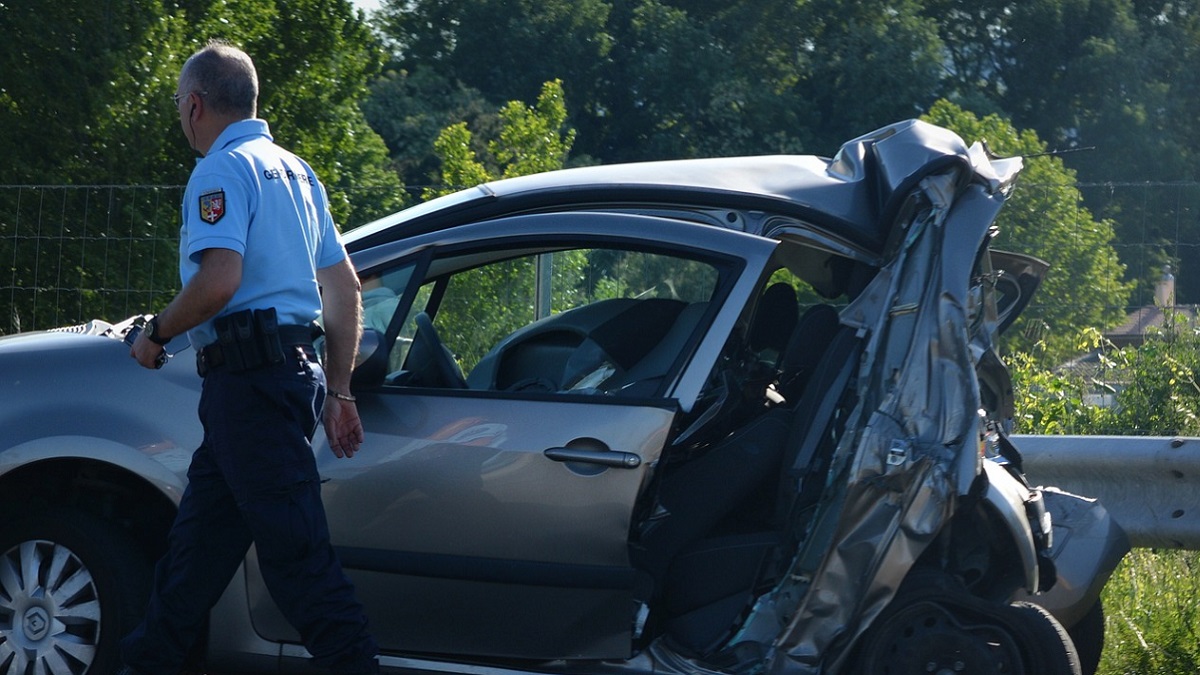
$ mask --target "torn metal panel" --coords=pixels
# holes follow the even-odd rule
[[[908,202],[920,205],[911,223],[896,223],[894,236],[901,239],[893,258],[861,299],[845,313],[870,336],[857,385],[860,403],[847,425],[848,432],[839,447],[831,487],[821,520],[837,520],[825,537],[814,536],[805,547],[828,547],[828,553],[815,570],[795,570],[809,587],[791,622],[778,638],[779,653],[772,672],[804,672],[820,663],[838,663],[840,650],[886,606],[913,564],[953,514],[957,497],[966,494],[982,468],[978,449],[980,403],[975,373],[979,352],[970,350],[969,317],[971,270],[1012,177],[1010,164],[1001,172],[989,171],[979,183],[964,179],[961,163],[950,171],[925,178]],[[981,345],[990,349],[993,337],[988,329]],[[861,417],[868,421],[857,434],[852,431]]]

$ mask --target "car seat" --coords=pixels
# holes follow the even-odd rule
[[[695,302],[689,304],[678,314],[670,328],[658,343],[652,348],[626,372],[616,375],[603,383],[603,390],[624,396],[649,396],[655,393],[675,362],[679,359],[708,306],[708,302]]]
[[[795,291],[788,283],[778,282],[768,287],[761,296],[748,335],[750,349],[773,366],[777,366],[779,359],[786,350],[789,340],[796,327],[799,315],[799,307]]]
[[[817,304],[808,308],[795,324],[795,327],[788,339],[778,364],[779,374],[776,390],[788,401],[795,401],[799,399],[809,379],[813,374],[838,331],[839,319],[836,309],[826,304]]]

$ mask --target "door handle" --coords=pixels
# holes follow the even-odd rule
[[[543,454],[553,461],[597,464],[608,467],[628,469],[633,469],[639,467],[642,459],[637,454],[626,452],[587,450],[560,447],[546,449]]]

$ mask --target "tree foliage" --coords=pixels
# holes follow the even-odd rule
[[[938,18],[951,63],[943,95],[979,113],[1001,112],[1021,128],[1032,129],[1054,149],[1079,150],[1063,158],[1084,183],[1172,183],[1200,178],[1199,132],[1194,113],[1200,81],[1200,3],[1129,0],[1039,0],[1033,3],[1010,0],[926,0],[927,13]],[[1143,191],[1105,194],[1103,217],[1112,219],[1118,237],[1147,247],[1127,261],[1131,277],[1139,282],[1134,304],[1149,304],[1154,280],[1166,262],[1179,272],[1179,295],[1189,303],[1200,297],[1200,263],[1174,249],[1172,242],[1200,238],[1200,227],[1193,216],[1200,205],[1146,198]]]
[[[166,161],[170,155],[164,142],[168,130],[179,133],[169,103],[178,66],[168,55],[181,49],[184,42],[184,15],[166,8],[160,0],[143,0],[137,3],[29,2],[0,4],[0,28],[8,38],[0,42],[0,72],[4,73],[0,91],[0,146],[5,156],[0,183],[70,184],[124,182],[123,172],[132,168],[144,183],[149,164]],[[143,136],[131,130],[140,126]],[[162,172],[147,174],[158,179]]]
[[[1123,319],[1131,285],[1122,279],[1124,270],[1112,246],[1115,237],[1112,221],[1095,219],[1082,203],[1074,172],[1064,166],[1061,158],[1045,155],[1046,145],[1031,130],[1019,131],[999,115],[977,116],[943,100],[932,107],[925,119],[959,133],[968,143],[982,141],[998,156],[1026,156],[1016,191],[1000,213],[997,223],[1000,232],[994,246],[1036,256],[1050,263],[1050,269],[1033,302],[1010,331],[1012,346],[1026,352],[1036,347],[1051,359],[1067,358],[1077,347],[1068,336],[1085,327],[1109,328]]]
[[[0,3],[0,28],[7,37],[0,45],[0,151],[6,160],[0,170],[0,185],[77,186],[177,186],[185,183],[195,162],[171,99],[184,59],[211,38],[223,38],[245,49],[254,59],[260,75],[260,110],[278,141],[309,160],[329,189],[335,218],[347,228],[396,209],[406,201],[397,174],[389,169],[386,147],[357,107],[383,63],[382,44],[347,0],[130,0],[119,2],[24,0]],[[52,326],[97,317],[115,319],[161,306],[177,283],[178,195],[169,189],[81,189],[72,191],[25,188],[0,192],[0,259],[12,261],[10,323],[13,330]],[[43,246],[46,199],[56,202],[57,245]],[[113,280],[115,258],[124,261],[123,277]],[[127,298],[115,309],[111,299],[118,293]]]
[[[567,125],[578,131],[571,163],[790,152],[832,154],[843,141],[897,120],[919,115],[942,97],[979,116],[996,114],[1036,133],[1049,150],[1080,150],[1061,159],[1081,182],[1190,180],[1200,176],[1200,127],[1192,120],[1200,84],[1200,0],[1167,3],[1129,0],[902,0],[772,2],[768,0],[604,0],[501,3],[497,0],[384,0],[382,30],[392,48],[395,77],[439,82],[448,99],[422,87],[404,107],[393,104],[397,89],[375,88],[372,97],[381,108],[423,109],[419,119],[438,121],[437,130],[464,118],[464,91],[494,103],[531,97],[536,83],[559,79],[572,103]],[[1181,204],[1182,218],[1165,218],[1167,204],[1118,194],[1085,205],[1120,236],[1144,246],[1127,263],[1129,277],[1138,282],[1133,302],[1144,305],[1164,262],[1179,270],[1179,295],[1186,302],[1200,296],[1200,265],[1171,247],[1174,240],[1200,237],[1199,204]],[[390,145],[408,183],[428,182],[433,170],[427,160],[435,134],[426,123],[422,142]]]
[[[499,178],[508,178],[563,168],[576,133],[564,127],[567,114],[561,82],[545,82],[535,105],[531,107],[517,101],[511,101],[499,111],[499,129],[496,137],[487,141],[487,151],[482,157],[475,151],[473,134],[464,122],[454,124],[442,130],[434,145],[441,162],[440,185],[426,189],[422,197],[428,199]]]
[[[387,150],[357,106],[384,62],[381,43],[348,0],[131,0],[119,3],[53,2],[48,0],[0,4],[0,31],[19,38],[0,42],[0,72],[5,72],[0,97],[0,147],[6,158],[0,184],[183,184],[194,165],[170,99],[185,58],[210,38],[225,39],[245,49],[254,59],[261,79],[260,115],[270,122],[276,139],[310,161],[332,191],[334,211],[340,222],[357,224],[402,204],[398,176],[388,169]],[[353,203],[339,190],[365,184],[392,188],[357,195]]]
[[[1029,354],[1019,353],[1009,357],[1017,403],[1016,432],[1042,434],[1200,436],[1200,327],[1183,315],[1174,315],[1163,329],[1152,329],[1143,344],[1119,348],[1108,342],[1096,329],[1085,329],[1074,336],[1078,352],[1087,355],[1063,366],[1049,367]]]
[[[688,2],[665,0],[604,0],[537,2],[385,0],[380,27],[395,49],[394,71],[411,75],[424,67],[493,101],[529,98],[536,83],[558,79],[573,102],[568,124],[579,131],[575,152],[585,161],[613,162],[709,155],[835,150],[840,141],[901,117],[911,117],[932,100],[941,64],[935,26],[914,2],[863,2],[848,12],[846,4],[827,0],[799,3],[740,0],[732,2]],[[417,183],[427,176],[406,176]]]
[[[941,97],[982,118],[995,114],[1035,133],[1049,150],[1095,148],[1063,156],[1061,165],[1080,181],[1179,181],[1200,176],[1200,128],[1192,115],[1200,88],[1200,0],[1167,3],[1138,0],[809,0],[785,3],[762,0],[384,0],[373,29],[343,0],[131,0],[119,3],[27,1],[0,5],[0,28],[17,37],[0,45],[0,148],[7,152],[0,183],[183,183],[192,162],[168,102],[182,59],[209,37],[225,37],[252,52],[263,76],[262,110],[280,141],[309,158],[332,190],[338,219],[349,227],[394,209],[408,198],[398,186],[436,183],[442,167],[434,142],[444,128],[466,121],[470,153],[490,175],[503,176],[502,162],[488,146],[504,125],[498,112],[507,100],[533,100],[545,82],[558,81],[570,102],[563,127],[576,132],[566,164],[774,152],[832,154],[845,139],[923,111]],[[1047,217],[1097,223],[1140,245],[1124,264],[1137,285],[1133,303],[1144,304],[1163,263],[1173,263],[1182,302],[1200,297],[1200,264],[1171,246],[1200,236],[1199,204],[1118,195],[1080,215],[1077,194]]]

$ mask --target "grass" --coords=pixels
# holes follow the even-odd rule
[[[1097,673],[1101,675],[1178,675],[1200,673],[1200,552],[1190,551],[1135,549],[1124,559],[1105,588],[1103,599],[1106,615],[1106,642]]]

